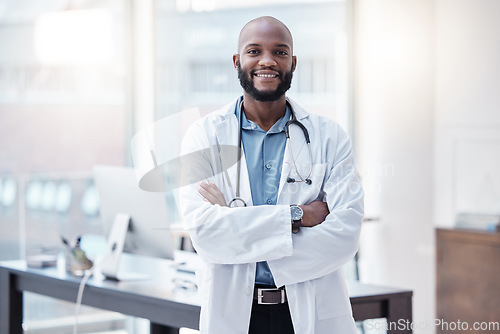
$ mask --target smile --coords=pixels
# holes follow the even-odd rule
[[[256,74],[254,75],[258,77],[269,78],[274,78],[279,76],[275,74]]]

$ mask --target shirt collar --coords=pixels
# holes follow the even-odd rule
[[[279,133],[284,131],[285,125],[291,118],[291,111],[288,103],[287,102],[285,115],[278,120],[271,128],[267,133],[271,134],[274,133]],[[252,121],[247,119],[244,111],[242,114],[243,118],[242,123],[242,128],[245,130],[258,130],[263,131],[257,124]],[[235,113],[238,120],[239,120],[239,107],[242,101],[237,101]]]

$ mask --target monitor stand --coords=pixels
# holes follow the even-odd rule
[[[119,268],[128,229],[131,218],[129,214],[118,213],[115,217],[108,237],[107,250],[100,269],[103,275],[108,279],[119,281],[140,280],[150,279],[150,276],[142,273],[126,272],[121,272]]]

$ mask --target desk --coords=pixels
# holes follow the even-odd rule
[[[137,270],[145,271],[153,277],[149,280],[116,282],[108,280],[90,279],[84,291],[82,304],[90,306],[151,320],[151,334],[166,333],[170,334],[177,333],[179,327],[198,328],[200,306],[197,292],[177,288],[170,279],[175,273],[175,269],[170,264],[141,262],[134,265]],[[54,268],[37,269],[27,267],[24,260],[0,262],[0,334],[22,334],[23,301],[22,294],[27,291],[59,299],[75,302],[80,280],[60,269]],[[352,305],[354,318],[358,320],[377,318],[387,318],[389,322],[397,323],[401,319],[412,322],[412,291],[363,284],[356,282],[348,282],[348,289]],[[393,331],[390,333],[411,333],[410,329],[401,331]]]
[[[437,298],[436,309],[437,319],[442,319],[444,323],[457,323],[458,318],[462,323],[471,325],[475,323],[488,324],[498,323],[500,311],[500,248],[500,232],[494,232],[453,229],[436,229],[436,294]],[[492,327],[481,331],[485,334],[500,333]],[[437,326],[437,333],[448,333],[445,326]]]

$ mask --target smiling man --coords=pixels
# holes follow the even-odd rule
[[[203,157],[202,161],[183,166],[185,175],[197,174],[214,175],[210,179],[181,189],[181,210],[185,227],[189,232],[195,248],[205,263],[198,274],[202,305],[200,332],[207,334],[332,334],[355,334],[356,330],[342,272],[342,266],[352,258],[356,251],[363,213],[363,192],[355,172],[350,140],[336,122],[309,113],[285,95],[290,87],[297,60],[293,53],[293,41],[291,33],[281,21],[271,17],[259,17],[246,24],[240,32],[237,54],[233,55],[233,63],[243,90],[243,96],[196,122],[189,129],[183,141],[183,155],[212,148],[213,155]],[[217,172],[224,155],[220,148],[225,145],[240,147],[243,153],[238,163],[225,172]]]
[[[296,57],[292,56],[293,48],[293,43],[291,35],[287,27],[278,21],[268,17],[251,21],[244,27],[240,34],[238,46],[239,53],[233,56],[233,62],[238,71],[238,77],[245,93],[260,102],[269,102],[283,99],[286,91],[290,88],[292,79],[292,74],[296,66]],[[262,52],[270,48],[278,57],[274,57],[271,55],[265,55],[262,58]],[[245,68],[241,67],[243,61]]]

